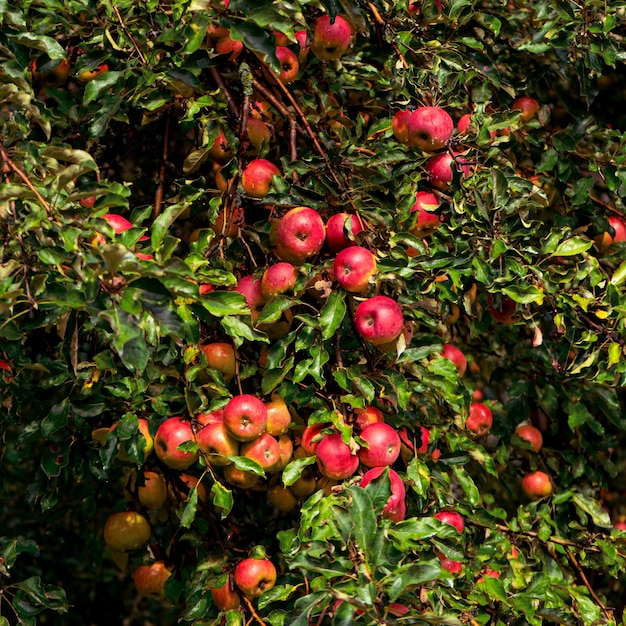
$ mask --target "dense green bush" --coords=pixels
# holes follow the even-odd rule
[[[0,383],[2,445],[0,463],[0,624],[135,624],[187,622],[195,624],[615,624],[624,619],[626,552],[626,421],[624,417],[626,244],[600,239],[624,218],[626,190],[625,3],[595,0],[398,2],[207,0],[176,1],[0,0],[0,246]],[[147,419],[152,437],[167,418],[181,415],[199,433],[203,417],[242,393],[285,398],[294,421],[288,434],[296,448],[306,424],[331,423],[355,449],[363,443],[352,412],[372,404],[419,449],[428,428],[426,452],[405,450],[394,466],[406,486],[405,520],[393,522],[380,514],[391,492],[387,474],[362,490],[358,476],[325,485],[312,457],[295,456],[285,470],[267,473],[243,455],[233,461],[255,485],[240,488],[204,455],[185,472],[201,481],[190,489],[179,472],[147,453],[139,419]],[[341,211],[357,215],[363,228],[352,240],[375,253],[378,271],[365,293],[350,293],[338,286],[332,274],[334,254],[326,247],[299,267],[295,293],[271,298],[253,311],[234,286],[277,262],[277,220],[298,205],[316,209],[325,221]],[[442,107],[456,121],[471,112],[470,128],[453,136],[440,151],[463,164],[446,190],[435,190],[427,168],[432,155],[398,141],[391,124],[397,112],[424,106]],[[276,586],[232,611],[219,612],[209,590],[223,584],[242,558],[264,551],[279,571]],[[362,339],[355,329],[355,309],[362,300],[384,294],[400,304],[407,327],[388,351]],[[150,546],[117,554],[104,545],[103,530],[111,513],[136,510],[150,518]],[[320,60],[309,47],[317,17],[342,15],[353,27],[350,48],[337,60]],[[160,509],[148,512],[129,482],[140,467],[163,475],[170,495]],[[137,566],[163,560],[172,571],[161,600],[139,596],[132,582]],[[241,186],[241,172],[259,156],[281,168],[267,196],[254,199]],[[417,233],[412,208],[417,190],[436,191],[441,225],[432,234]],[[237,349],[235,376],[210,368],[200,345],[224,341]],[[276,30],[301,62],[296,80],[277,84]],[[537,470],[549,475],[554,494],[531,502],[521,491],[521,478]],[[470,404],[482,400],[494,413],[490,433],[478,435],[466,426]],[[538,453],[514,433],[525,420],[542,431],[544,446]],[[319,479],[315,493],[297,501],[288,488],[302,475]],[[463,376],[441,350],[452,342],[469,361]],[[244,47],[239,55],[220,54],[221,28]],[[434,517],[448,508],[463,515],[463,533]],[[103,218],[110,213],[126,216],[133,227],[119,233]],[[541,105],[528,119],[516,106],[519,96],[531,97]],[[298,30],[308,33],[306,51],[294,38]],[[250,124],[270,134],[257,143]],[[198,451],[193,439],[183,449]]]

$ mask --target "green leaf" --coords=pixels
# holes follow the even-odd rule
[[[543,304],[544,295],[544,291],[532,285],[525,285],[521,284],[516,286],[511,285],[503,288],[502,292],[516,302],[523,304],[537,303],[539,305]]]
[[[314,456],[310,456],[292,460],[285,468],[282,473],[282,480],[284,485],[287,486],[293,485],[301,476],[304,468],[315,463],[317,458]]]
[[[213,315],[217,317],[223,317],[232,315],[249,314],[250,310],[243,295],[234,291],[216,291],[206,294],[202,299],[202,306]]]
[[[249,472],[259,476],[265,476],[265,473],[262,467],[255,461],[249,458],[240,456],[229,456],[228,459],[233,462],[234,466],[238,469]]]
[[[185,528],[190,528],[196,516],[198,500],[198,483],[195,483],[190,491],[183,510],[181,517],[180,525]]]
[[[227,488],[220,482],[217,481],[212,484],[211,492],[213,496],[213,504],[221,510],[221,519],[225,519],[229,514],[232,509],[234,502],[231,490]]]
[[[369,553],[372,548],[377,528],[377,521],[372,499],[368,491],[360,487],[349,487],[345,489],[351,497],[349,508],[351,517],[353,522],[353,530],[355,538],[366,559],[371,562],[371,558]]]
[[[326,340],[334,336],[341,324],[346,314],[346,307],[343,293],[338,291],[332,291],[326,301],[320,312],[320,323],[322,330],[322,338]]]
[[[572,500],[576,506],[581,509],[591,517],[595,525],[604,528],[612,528],[613,525],[608,512],[595,500],[587,496],[580,493],[574,493]]]
[[[33,32],[22,32],[17,35],[14,35],[8,38],[18,43],[27,47],[39,50],[47,54],[52,59],[65,59],[66,55],[65,51],[61,45],[53,38],[45,35],[40,35]]]
[[[577,255],[588,250],[593,244],[593,242],[582,237],[574,237],[561,242],[551,256],[559,256],[564,257]]]

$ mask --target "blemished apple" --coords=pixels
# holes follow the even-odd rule
[[[254,461],[260,465],[265,472],[272,472],[280,461],[280,450],[278,440],[268,433],[264,432],[251,441],[246,442],[241,445],[240,450],[241,455]]]
[[[391,487],[391,494],[389,499],[383,509],[382,514],[384,518],[397,522],[403,521],[406,511],[405,499],[406,493],[405,487],[403,482],[399,475],[393,469],[388,468]],[[373,480],[377,479],[387,468],[382,466],[370,469],[364,474],[360,481],[360,486],[364,488]]]
[[[124,552],[138,549],[144,547],[149,541],[151,534],[151,528],[147,519],[142,515],[135,511],[127,511],[112,513],[106,521],[104,529],[104,542],[111,551]]]
[[[527,441],[535,452],[539,452],[543,444],[543,437],[540,430],[530,424],[523,424],[516,427],[515,434],[519,437]]]
[[[460,534],[462,534],[464,530],[465,526],[464,521],[461,515],[454,511],[440,511],[434,515],[435,518],[444,523],[449,524],[455,527]]]
[[[162,561],[156,561],[152,563],[139,565],[135,570],[133,577],[135,587],[140,594],[157,599],[163,599],[166,592],[164,592],[165,584],[171,575],[171,569]]]
[[[521,111],[520,118],[521,122],[526,123],[536,116],[540,105],[534,98],[527,96],[520,96],[514,100],[511,106],[512,109]]]
[[[271,435],[277,437],[287,432],[292,421],[292,417],[285,401],[279,394],[272,394],[270,402],[266,402],[267,415],[266,432]]]
[[[326,246],[333,252],[337,253],[346,248],[355,244],[354,236],[363,230],[360,219],[357,215],[346,213],[339,213],[331,216],[328,220],[326,226]]]
[[[224,165],[230,161],[233,158],[234,152],[231,146],[230,146],[222,128],[220,128],[218,137],[214,141],[208,153],[211,159],[220,165]]]
[[[367,405],[363,408],[358,408],[354,410],[354,416],[353,421],[357,428],[362,431],[366,427],[371,424],[384,422],[384,415],[381,410],[371,405]]]
[[[332,23],[329,15],[323,15],[318,18],[315,23],[311,48],[314,55],[319,59],[324,61],[340,59],[347,50],[349,46],[352,35],[350,24],[341,16],[336,16]]]
[[[225,584],[218,588],[212,588],[211,593],[214,604],[222,611],[228,611],[237,609],[241,604],[241,599],[238,593],[234,587],[234,582],[230,575]]]
[[[453,177],[453,167],[460,172],[465,177],[469,176],[470,170],[469,166],[462,157],[456,159],[450,154],[446,152],[431,157],[427,162],[426,166],[431,184],[438,189],[444,191],[449,190]]]
[[[222,375],[225,382],[230,381],[234,376],[236,372],[236,357],[234,348],[231,343],[221,342],[205,344],[200,346],[200,350],[205,356],[207,360],[207,364],[209,368],[219,371]]]
[[[522,490],[528,499],[535,501],[552,495],[553,491],[553,486],[550,477],[545,473],[541,471],[534,471],[523,477],[521,484]]]
[[[248,598],[256,598],[273,587],[276,581],[277,575],[276,569],[272,562],[268,559],[247,558],[239,562],[235,568],[234,577],[235,586]]]
[[[173,469],[186,469],[198,460],[198,452],[189,452],[178,449],[178,446],[186,442],[194,440],[194,434],[191,427],[191,424],[180,417],[172,417],[165,420],[159,427],[154,439],[154,449],[159,459],[167,466]]]
[[[594,239],[600,251],[604,253],[613,243],[618,243],[626,241],[626,221],[616,216],[612,216],[608,218],[609,225],[613,230],[615,235],[611,235],[609,231],[597,235]]]
[[[145,470],[141,472],[141,476],[139,479],[134,471],[129,477],[125,491],[125,495],[132,500],[135,496],[141,505],[150,510],[158,510],[164,505],[167,499],[167,484],[162,474],[154,471]]]
[[[297,55],[290,49],[281,45],[277,45],[275,52],[281,67],[281,71],[276,78],[283,84],[288,84],[294,81],[298,78],[299,70],[299,61]]]
[[[267,422],[267,410],[264,403],[258,398],[250,394],[241,394],[232,398],[227,404],[224,409],[224,424],[229,434],[235,439],[242,442],[252,441],[264,432]]]
[[[361,246],[349,246],[338,253],[334,261],[333,270],[336,279],[340,286],[350,293],[360,293],[368,290],[370,283],[370,279],[375,275],[377,270],[375,257],[368,249]]]
[[[342,437],[340,433],[334,433],[323,438],[318,444],[315,455],[318,467],[323,476],[332,480],[342,480],[350,477],[357,471],[359,464],[359,456],[352,451],[349,445],[343,442]]]
[[[374,344],[384,344],[392,341],[398,337],[404,328],[404,319],[401,307],[396,301],[386,296],[375,296],[360,303],[357,307],[354,314],[354,324],[359,335]]]
[[[232,462],[226,457],[233,456],[238,456],[240,453],[240,443],[230,435],[223,422],[214,422],[208,424],[196,433],[196,440],[200,449],[204,452],[207,463],[213,466],[224,467]]]
[[[298,266],[303,265],[309,258],[318,254],[324,245],[325,237],[325,226],[322,218],[316,210],[306,207],[296,207],[288,211],[280,220],[276,233],[276,253],[280,259]]]
[[[265,271],[261,279],[260,289],[263,298],[267,301],[278,295],[293,293],[296,283],[298,275],[298,271],[293,264],[286,262],[279,262],[268,267]]]
[[[442,356],[447,359],[453,362],[457,370],[459,377],[463,377],[467,369],[467,359],[461,350],[452,344],[445,344],[443,349]]]
[[[407,137],[409,146],[417,147],[424,152],[429,153],[443,149],[451,138],[454,131],[454,122],[448,113],[439,107],[425,106],[418,108],[412,112],[408,120]]]
[[[436,196],[430,192],[422,191],[416,192],[416,200],[411,209],[411,213],[417,213],[417,217],[414,225],[408,231],[416,237],[423,237],[432,234],[441,224],[441,217],[434,212],[439,206],[439,202]]]
[[[360,462],[368,468],[389,466],[393,464],[400,454],[401,442],[399,435],[393,427],[383,422],[378,422],[369,425],[364,428],[360,435],[361,439],[365,441],[369,447],[361,447],[358,453]]]
[[[317,423],[308,425],[304,430],[301,437],[301,446],[307,457],[308,456],[315,456],[317,448],[321,440],[326,436],[321,433],[326,429],[332,427],[332,423]]]
[[[269,192],[272,182],[273,176],[281,176],[281,171],[276,165],[265,159],[254,159],[244,168],[241,178],[241,184],[246,194],[250,197],[260,199],[266,196]]]
[[[248,117],[246,130],[251,145],[259,152],[269,145],[272,136],[272,132],[269,126],[262,120],[252,116]]]
[[[465,427],[472,432],[480,436],[486,435],[491,429],[493,422],[493,417],[492,412],[489,407],[482,403],[478,402],[473,402],[470,404],[469,415],[466,420]]]

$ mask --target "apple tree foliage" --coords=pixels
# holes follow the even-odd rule
[[[188,623],[193,624],[613,624],[622,621],[626,591],[626,522],[626,360],[626,243],[602,246],[596,237],[609,230],[608,218],[626,214],[626,2],[600,0],[486,1],[234,0],[142,0],[0,0],[0,359],[0,432],[0,624]],[[245,391],[266,400],[278,392],[292,408],[296,444],[299,423],[333,422],[357,446],[345,416],[370,403],[381,409],[387,422],[421,445],[421,425],[431,431],[428,452],[406,455],[394,465],[406,484],[406,518],[396,523],[380,516],[391,489],[387,477],[362,490],[357,477],[312,495],[287,514],[268,503],[268,487],[294,482],[312,459],[299,459],[252,490],[231,486],[218,469],[198,463],[188,470],[210,494],[204,502],[195,487],[181,506],[171,503],[151,516],[150,548],[117,555],[105,548],[101,532],[110,513],[140,506],[123,492],[129,470],[143,466],[163,473],[172,491],[180,487],[178,473],[145,454],[137,419],[148,418],[151,434],[170,415],[194,419]],[[272,223],[295,205],[313,207],[326,219],[337,212],[359,213],[365,227],[356,240],[377,255],[378,272],[366,294],[348,294],[329,275],[334,255],[325,249],[301,268],[295,295],[270,299],[254,322],[243,296],[231,290],[243,275],[259,276],[275,260]],[[412,205],[417,190],[431,190],[425,153],[397,142],[390,123],[397,111],[425,105],[443,107],[455,121],[472,111],[472,124],[445,147],[471,167],[440,196],[441,228],[424,239],[410,234]],[[275,31],[285,34],[297,54],[296,31],[309,32],[322,13],[344,16],[354,27],[350,49],[337,61],[320,61],[309,51],[294,82],[278,86]],[[263,546],[280,573],[275,587],[239,609],[220,613],[209,593],[254,546]],[[358,301],[379,293],[397,300],[414,333],[386,352],[358,338],[352,323]],[[136,565],[164,559],[173,570],[161,601],[138,597],[131,579]],[[241,168],[260,155],[283,171],[262,201],[247,196],[240,185]],[[228,341],[237,349],[237,376],[229,382],[207,365],[197,346],[210,341]],[[478,438],[464,426],[476,389],[494,413],[491,433]],[[241,128],[257,100],[270,104],[263,114],[272,136],[255,149]],[[530,502],[520,490],[521,477],[538,469],[551,476],[553,496]],[[219,25],[245,48],[234,60],[215,51],[209,33]],[[219,174],[228,183],[220,191],[210,150],[222,128],[231,151]],[[513,432],[525,420],[541,429],[545,446],[537,454]],[[464,377],[440,353],[447,342],[461,348],[470,363]],[[538,114],[525,122],[511,104],[521,94],[540,102]],[[433,516],[449,508],[466,520],[463,534]],[[102,215],[123,214],[134,227],[117,235]],[[463,565],[457,573],[442,567],[444,557]],[[238,467],[260,473],[249,459],[237,459]],[[116,423],[117,429],[100,440],[94,434]],[[489,312],[509,306],[506,320]],[[225,211],[227,226],[210,228]],[[107,71],[84,75],[105,63]]]

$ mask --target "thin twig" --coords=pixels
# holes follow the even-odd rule
[[[226,86],[219,72],[215,66],[209,67],[209,72],[219,88],[224,94],[226,98],[229,108],[232,114],[237,117],[239,113],[238,107],[232,95]]]
[[[609,619],[613,619],[613,612],[609,609],[607,607],[598,596],[590,584],[581,566],[569,548],[564,548],[570,561],[577,571],[583,583],[596,603]]]
[[[171,105],[167,111],[163,143],[162,156],[159,171],[157,188],[155,194],[153,212],[152,218],[155,219],[160,215],[162,202],[163,200],[165,176],[169,151],[169,142],[172,112]]]
[[[130,31],[125,24],[121,15],[115,4],[111,2],[112,7],[123,30],[131,42],[141,61],[144,65],[148,64],[136,41]]]
[[[380,27],[384,38],[386,39],[384,33],[385,27],[386,29],[386,24],[384,20],[373,3],[369,2],[367,4],[374,18],[374,20]],[[395,42],[389,42],[392,48],[402,63],[404,69],[408,69],[409,65],[404,56]]]
[[[243,596],[243,598],[246,604],[254,619],[262,626],[266,626],[265,622],[262,620],[256,612],[253,605],[252,604],[249,599],[245,596]]]

